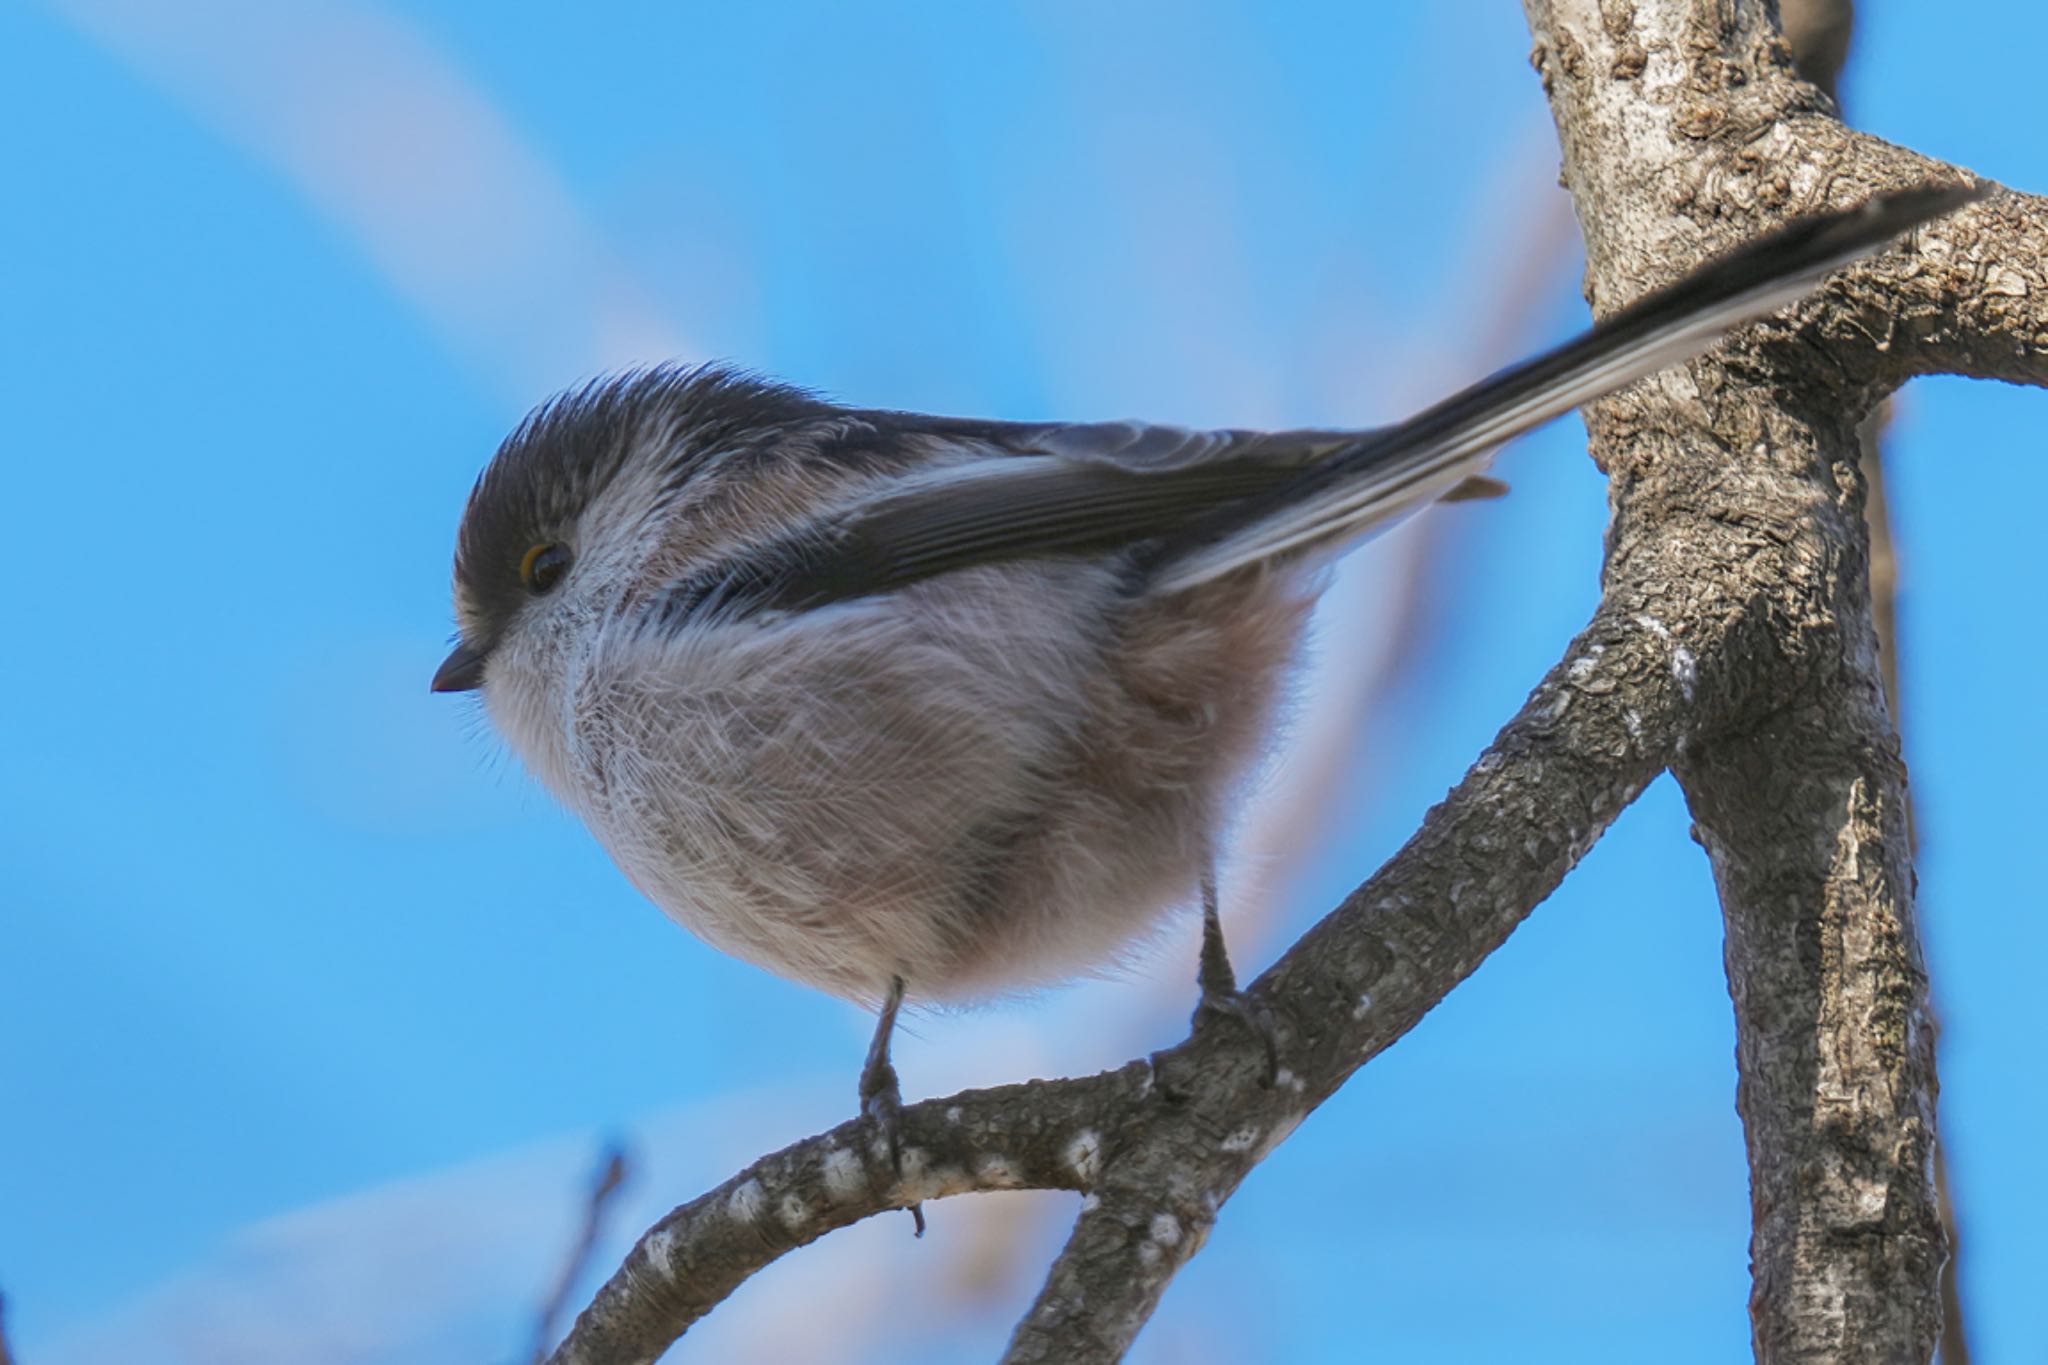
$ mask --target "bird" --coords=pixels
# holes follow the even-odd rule
[[[1219,831],[1249,765],[1265,750],[1326,564],[1365,536],[1436,500],[1498,492],[1484,470],[1503,442],[1711,347],[1731,330],[1799,301],[1832,272],[1981,195],[1977,186],[1919,186],[1791,221],[1645,295],[1582,333],[1389,426],[1363,430],[1201,430],[1139,422],[996,421],[851,407],[724,365],[660,364],[594,380],[546,400],[509,435],[477,480],[460,520],[454,566],[455,645],[431,680],[435,692],[479,692],[490,720],[528,769],[588,826],[646,898],[715,948],[878,1012],[858,1088],[861,1111],[891,1132],[902,1101],[889,1047],[900,1007],[1006,996],[1117,964],[1175,908],[1199,900],[1204,923],[1195,1018],[1234,1017],[1258,1032],[1272,1073],[1272,1030],[1245,1006],[1222,937],[1215,872]]]

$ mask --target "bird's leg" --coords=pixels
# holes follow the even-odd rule
[[[858,1083],[861,1114],[879,1126],[886,1140],[892,1167],[899,1182],[902,1177],[900,1118],[902,1105],[899,1079],[890,1059],[890,1045],[897,1017],[905,995],[905,980],[900,976],[894,976],[880,1012],[877,1025]],[[915,1226],[915,1235],[921,1237],[926,1229],[921,1204],[910,1207]]]
[[[1264,1083],[1270,1086],[1278,1079],[1277,1047],[1270,1022],[1247,1002],[1237,986],[1235,973],[1229,959],[1221,925],[1215,860],[1212,854],[1205,861],[1201,884],[1204,922],[1198,981],[1201,995],[1191,1024],[1199,1029],[1205,1016],[1230,1017],[1252,1031],[1263,1046],[1266,1065]]]
[[[883,1124],[893,1135],[895,1118],[901,1107],[900,1083],[890,1059],[890,1045],[896,1021],[905,993],[905,980],[900,976],[894,976],[878,1017],[878,1021],[860,1078],[859,1089],[862,1114]]]

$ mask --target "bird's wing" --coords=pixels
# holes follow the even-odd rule
[[[1554,349],[1479,382],[1397,425],[1366,433],[1202,431],[1134,423],[1041,425],[912,418],[913,430],[983,442],[1000,452],[1037,458],[985,458],[915,475],[838,516],[778,572],[772,599],[789,606],[817,604],[879,592],[965,567],[1039,555],[1088,555],[1129,548],[1150,585],[1171,592],[1251,564],[1362,535],[1465,485],[1502,443],[1649,374],[1702,353],[1730,330],[1801,299],[1826,275],[1919,224],[1982,196],[1984,187],[1927,187],[1877,196],[1858,208],[1808,217],[1748,243],[1636,302]]]
[[[1096,556],[1171,534],[1221,507],[1276,489],[1330,453],[1357,439],[1358,432],[1201,430],[1129,421],[1074,424],[997,422],[876,413],[876,425],[979,453],[909,475],[783,547],[777,605],[813,605],[880,592],[964,567],[1041,555]]]
[[[1239,459],[1251,460],[1283,468],[1299,468],[1360,438],[1360,431],[1315,429],[1264,431],[1237,429],[1197,429],[1131,420],[1080,423],[1006,422],[893,413],[886,416],[898,428],[932,436],[961,439],[995,448],[1000,453],[1114,467],[1134,473],[1160,474]]]

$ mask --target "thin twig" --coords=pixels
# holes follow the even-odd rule
[[[564,1262],[554,1288],[538,1316],[530,1359],[534,1365],[545,1363],[557,1337],[557,1328],[569,1305],[570,1296],[586,1271],[600,1235],[608,1206],[629,1175],[629,1162],[624,1144],[616,1140],[606,1147],[597,1177],[586,1198],[581,1229]],[[0,1365],[6,1365],[4,1357],[0,1357]]]

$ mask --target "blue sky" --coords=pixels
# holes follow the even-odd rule
[[[518,774],[469,707],[424,691],[448,636],[447,565],[463,495],[504,430],[549,390],[634,359],[725,356],[868,405],[1261,425],[1379,421],[1582,321],[1575,236],[1516,7],[1226,3],[534,6],[71,0],[0,8],[0,158],[16,211],[0,216],[0,346],[16,572],[0,707],[0,1282],[25,1360],[442,1360],[514,1353],[600,1135],[626,1132],[641,1156],[629,1224],[847,1111],[866,1017],[704,949],[637,898],[584,833]],[[1479,975],[1320,1112],[1245,1188],[1140,1343],[1143,1358],[1729,1360],[1746,1349],[1746,1194],[1713,890],[1670,783],[1657,786]],[[2044,735],[2034,524],[2048,491],[2040,394],[1947,380],[1910,389],[1894,428],[1908,747],[1922,823],[1921,905],[1944,1029],[1942,1108],[1965,1221],[1965,1288],[1981,1362],[2036,1359],[2048,1344],[2039,1138],[2048,1104],[2032,1018],[2048,927],[2028,858]],[[1594,600],[1604,493],[1571,420],[1506,454],[1511,499],[1442,513],[1358,554],[1331,596],[1291,750],[1259,786],[1232,869],[1243,966],[1254,969],[1393,850],[1552,661]],[[791,1258],[712,1320],[700,1358],[986,1359],[1028,1297],[1071,1201],[1046,1196],[942,1205],[923,1244],[886,1219]],[[1869,0],[1846,90],[1862,127],[2027,189],[2048,183],[2032,100],[2048,14],[2016,0],[1955,9]],[[1174,1038],[1192,994],[1184,933],[1131,978],[912,1025],[899,1059],[911,1094],[1107,1065]],[[793,1296],[836,1309],[782,1323]]]

